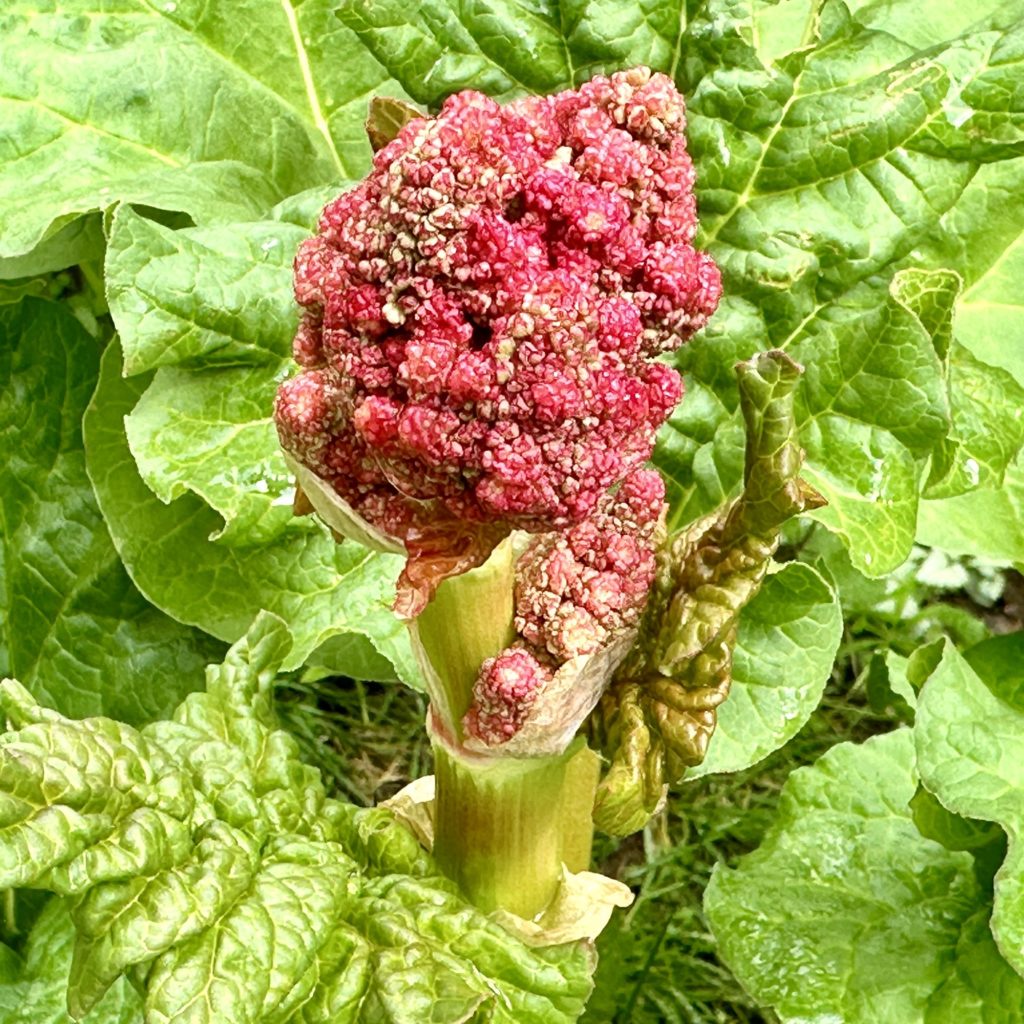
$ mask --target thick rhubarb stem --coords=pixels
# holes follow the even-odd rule
[[[471,752],[464,747],[463,717],[470,706],[482,663],[505,649],[514,640],[514,554],[511,539],[500,544],[483,566],[442,582],[433,600],[411,626],[414,645],[426,678],[431,699],[430,728],[434,747],[436,792],[433,852],[442,870],[460,885],[467,897],[485,912],[500,908],[529,919],[542,910],[555,895],[562,877],[563,863],[575,873],[589,867],[592,838],[592,812],[599,771],[597,757],[580,738],[563,753],[554,756],[516,757]]]
[[[587,866],[592,832],[590,822],[597,777],[587,770],[577,771],[579,754],[590,754],[580,738],[561,756],[533,758],[483,757],[456,750],[436,734],[434,740],[436,785],[434,854],[442,871],[457,882],[470,901],[486,912],[500,908],[525,918],[533,918],[551,901],[561,880],[563,863],[577,871]],[[573,799],[567,807],[565,797],[571,793]]]
[[[514,557],[511,540],[507,539],[496,547],[488,560],[479,567],[444,581],[438,588],[433,599],[410,626],[414,646],[427,679],[428,691],[436,713],[455,737],[462,738],[462,718],[471,703],[473,687],[483,661],[499,653],[514,640]]]

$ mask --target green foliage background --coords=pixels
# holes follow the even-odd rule
[[[1024,241],[1024,4],[894,0],[635,0],[435,0],[418,6],[391,0],[10,1],[0,12],[0,428],[6,457],[0,465],[0,669],[68,717],[102,714],[139,726],[168,716],[265,608],[288,623],[281,715],[335,788],[368,803],[378,781],[424,768],[413,732],[422,698],[364,681],[419,682],[405,635],[389,611],[397,560],[334,541],[317,523],[290,515],[291,487],[270,422],[270,397],[290,368],[292,254],[325,200],[366,171],[370,154],[362,127],[369,95],[398,96],[432,110],[453,90],[472,87],[499,98],[569,87],[597,74],[642,63],[671,74],[687,97],[702,223],[700,241],[723,267],[726,299],[710,327],[674,357],[687,379],[687,397],[660,437],[655,460],[669,481],[674,526],[683,526],[736,493],[744,442],[732,365],[760,350],[782,347],[807,368],[797,400],[809,480],[830,502],[788,536],[791,565],[772,577],[742,619],[735,690],[707,763],[639,840],[604,849],[605,867],[638,885],[638,904],[606,933],[589,1020],[756,1021],[758,1003],[788,1021],[827,1011],[846,1021],[882,1019],[859,972],[883,971],[876,997],[921,1022],[1021,1011],[1016,830],[1015,779],[989,772],[1013,763],[1017,697],[1003,686],[1015,647],[984,646],[990,627],[1021,628],[1004,588],[1024,561]],[[9,908],[0,1020],[65,1020],[41,948],[71,948],[65,911],[20,897]],[[995,822],[983,855],[942,845],[959,817]],[[846,909],[793,879],[812,870],[874,903]],[[707,902],[714,938],[696,901],[713,863],[751,849],[768,829],[763,850],[714,877]],[[856,937],[821,943],[815,921],[842,911],[860,924]],[[136,1021],[132,990],[120,986],[91,1020]],[[772,824],[781,781],[836,742],[894,731],[864,745],[843,744],[788,783]],[[941,828],[907,807],[920,785],[949,817]],[[911,919],[935,897],[939,929]],[[713,958],[717,947],[750,994]]]

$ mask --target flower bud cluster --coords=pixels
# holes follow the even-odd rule
[[[669,78],[641,68],[591,80],[576,91],[519,100],[503,107],[475,91],[452,95],[435,118],[414,119],[376,156],[370,176],[324,208],[317,234],[302,245],[295,263],[295,295],[305,311],[293,348],[303,371],[281,386],[275,416],[283,448],[332,487],[364,519],[401,542],[446,519],[541,533],[586,521],[608,490],[648,460],[658,428],[682,396],[681,377],[654,357],[672,349],[705,323],[721,296],[720,274],[710,257],[692,247],[696,226],[692,163],[686,151],[684,101]],[[524,611],[523,637],[555,659],[587,642],[605,605],[614,617],[613,569],[600,569],[584,599],[573,603],[589,617],[568,617],[546,632]]]
[[[655,550],[664,510],[664,484],[658,472],[639,469],[628,475],[616,492],[602,496],[593,515],[565,531],[544,534],[534,538],[516,565],[516,642],[498,655],[484,662],[464,722],[466,733],[491,746],[506,742],[520,731],[539,699],[562,668],[571,662],[578,666],[638,624],[655,574]]]

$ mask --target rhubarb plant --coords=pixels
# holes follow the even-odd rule
[[[1012,640],[957,651],[928,643],[943,632],[970,648],[988,629],[964,608],[908,609],[931,553],[997,579],[1024,560],[1021,544],[1024,371],[1019,355],[1024,19],[1013,5],[889,0],[694,0],[610,6],[340,0],[12,3],[0,14],[0,208],[0,421],[7,457],[0,468],[0,664],[7,731],[0,739],[0,865],[7,890],[0,957],[0,1020],[204,1021],[576,1020],[591,990],[595,936],[629,892],[591,869],[594,830],[619,838],[643,829],[648,853],[700,778],[751,768],[794,737],[863,647],[870,667],[856,678],[904,727],[860,746],[840,745],[791,780],[763,850],[715,878],[706,905],[723,955],[758,1001],[788,1018],[939,1020],[1014,1012],[1019,1001],[1012,790]],[[426,693],[435,773],[375,810],[340,804],[274,717],[274,678],[401,682]],[[880,617],[882,639],[857,634]]]

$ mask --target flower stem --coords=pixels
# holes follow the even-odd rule
[[[425,675],[432,704],[449,731],[462,740],[461,720],[472,700],[472,690],[483,661],[499,653],[514,640],[514,558],[511,540],[507,539],[496,547],[488,560],[479,567],[444,581],[429,604],[410,626],[413,644]]]
[[[435,733],[434,744],[436,782],[434,854],[443,872],[458,883],[467,897],[484,912],[501,908],[525,918],[532,918],[550,902],[560,884],[563,862],[572,870],[582,870],[589,862],[592,833],[591,814],[597,778],[595,757],[580,737],[561,755],[533,758],[485,757],[458,750]]]
[[[514,640],[514,554],[511,539],[498,546],[484,565],[443,582],[428,606],[411,625],[413,644],[427,679],[431,701],[430,728],[434,749],[436,785],[434,854],[443,872],[458,883],[468,898],[485,912],[501,908],[528,919],[543,909],[555,895],[562,877],[563,863],[574,872],[589,866],[592,837],[592,813],[599,770],[598,757],[578,738],[563,754],[525,758],[474,753],[463,748],[462,719],[472,700],[472,692],[483,661],[498,654]]]

